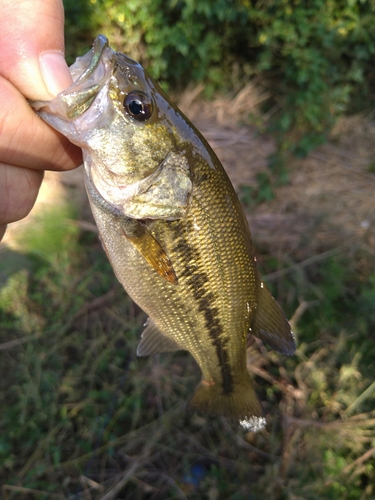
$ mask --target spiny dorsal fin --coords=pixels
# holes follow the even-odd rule
[[[137,351],[137,356],[144,356],[156,354],[163,352],[167,352],[179,350],[183,349],[176,341],[168,337],[161,332],[150,318],[149,318],[146,324],[146,327],[141,336],[141,340],[138,346]]]
[[[290,326],[280,306],[272,296],[270,291],[266,285],[262,281],[259,277],[259,287],[258,304],[251,327],[251,333],[269,345],[274,349],[284,354],[290,355],[294,353],[296,348],[295,339]]]

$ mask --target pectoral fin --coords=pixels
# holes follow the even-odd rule
[[[136,248],[155,271],[161,276],[169,282],[173,284],[177,284],[177,277],[173,268],[173,266],[168,256],[160,244],[151,234],[147,229],[147,228],[142,222],[133,220],[131,224],[131,231],[129,227],[125,226],[124,231],[125,236]]]
[[[137,349],[137,356],[143,356],[152,355],[157,353],[174,351],[183,349],[177,342],[163,334],[156,326],[150,317],[146,323],[146,327],[142,334],[140,342]]]
[[[276,301],[272,296],[270,291],[267,286],[263,283],[259,276],[259,289],[258,304],[253,322],[251,326],[251,333],[269,345],[274,349],[284,354],[290,355],[294,353],[296,348],[295,339],[290,326],[282,310]]]
[[[133,219],[125,215],[119,207],[112,205],[105,200],[101,195],[90,178],[85,175],[85,184],[89,198],[91,204],[110,216],[120,224],[124,235],[134,246],[149,264],[156,272],[170,283],[177,284],[177,277],[173,268],[171,261],[159,242],[151,235],[146,226],[141,220]]]

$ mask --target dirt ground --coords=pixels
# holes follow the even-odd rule
[[[314,151],[305,159],[294,159],[288,167],[290,183],[278,189],[274,200],[257,206],[248,215],[249,222],[256,245],[260,245],[277,254],[291,253],[293,260],[302,261],[329,251],[342,248],[350,252],[362,248],[375,255],[375,123],[370,116],[355,116],[341,119],[332,132],[330,141]],[[201,131],[218,155],[237,190],[243,185],[253,186],[256,174],[267,170],[267,159],[275,149],[275,144],[268,134],[259,134],[257,127],[246,124],[245,118],[250,112],[264,122],[268,118],[260,115],[259,104],[268,97],[249,85],[234,95],[225,96],[212,102],[202,101],[199,96],[201,87],[186,91],[179,100],[180,107]],[[82,181],[82,170],[78,170],[64,174],[48,172],[37,203],[32,212],[26,219],[9,227],[4,242],[8,245],[13,245],[15,235],[27,224],[33,223],[39,211],[48,209],[49,204],[55,205],[59,200],[75,198],[81,209],[83,225],[94,230]]]
[[[360,247],[374,254],[375,250],[375,123],[370,117],[356,116],[340,119],[332,131],[329,142],[316,149],[305,159],[293,159],[288,168],[290,182],[285,186],[279,187],[274,200],[257,206],[248,217],[255,242],[268,246],[270,251],[289,252],[300,261],[325,251],[343,247],[348,251],[354,251]],[[275,144],[268,134],[259,135],[256,127],[238,124],[250,110],[262,120],[258,105],[266,96],[258,95],[256,89],[249,86],[230,99],[222,98],[212,103],[189,102],[189,95],[186,103],[182,98],[181,107],[205,136],[222,162],[236,189],[243,185],[254,185],[256,174],[267,170],[267,158],[275,149]]]

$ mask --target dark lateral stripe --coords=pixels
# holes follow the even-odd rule
[[[223,329],[219,315],[219,311],[215,304],[215,295],[210,289],[209,278],[205,272],[196,270],[188,265],[193,261],[200,262],[200,257],[199,252],[188,243],[182,232],[176,231],[176,243],[172,251],[183,255],[183,261],[186,263],[179,277],[187,277],[186,284],[191,289],[194,299],[198,304],[198,309],[203,315],[205,319],[205,325],[208,331],[209,336],[212,340],[212,344],[215,349],[221,373],[223,394],[229,394],[233,392],[233,378],[230,365],[229,353],[226,346],[229,341],[228,337],[223,337]],[[185,232],[195,229],[186,225]]]

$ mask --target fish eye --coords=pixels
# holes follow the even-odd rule
[[[136,120],[141,122],[148,120],[152,114],[153,108],[152,102],[150,97],[145,93],[139,90],[135,90],[130,92],[125,96],[123,104],[126,113]]]

